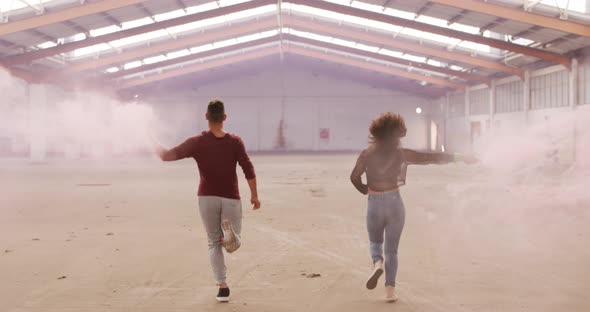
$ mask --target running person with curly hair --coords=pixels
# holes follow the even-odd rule
[[[370,146],[361,152],[351,175],[351,181],[358,191],[368,196],[368,207],[366,219],[370,245],[370,251],[374,266],[366,285],[367,289],[374,289],[385,269],[386,300],[392,302],[398,299],[395,290],[398,262],[397,251],[405,220],[405,209],[398,188],[405,183],[407,164],[442,164],[460,160],[467,162],[475,161],[474,157],[460,157],[456,155],[443,153],[424,153],[402,148],[400,139],[405,136],[407,130],[403,119],[399,114],[383,113],[380,117],[372,121],[369,129],[370,133]],[[362,173],[366,174],[366,185],[362,180]],[[383,255],[383,244],[385,253],[385,259]]]

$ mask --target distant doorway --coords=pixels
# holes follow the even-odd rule
[[[438,124],[433,121],[431,121],[430,130],[430,150],[434,151],[438,149],[439,144],[438,139]]]

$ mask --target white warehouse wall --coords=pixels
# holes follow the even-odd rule
[[[268,151],[277,150],[278,136],[280,121],[284,120],[284,135],[286,142],[286,150],[297,151],[330,151],[359,150],[367,146],[368,138],[368,127],[372,119],[378,116],[381,112],[390,111],[402,114],[406,121],[408,133],[403,142],[404,146],[417,149],[427,149],[429,145],[430,114],[435,114],[431,100],[396,91],[374,88],[366,84],[354,82],[325,75],[319,75],[292,67],[286,67],[282,76],[279,69],[260,72],[246,78],[238,78],[204,85],[193,90],[180,93],[153,96],[142,100],[155,107],[168,131],[166,142],[170,144],[177,144],[187,137],[205,130],[207,125],[204,116],[208,102],[212,98],[221,98],[226,104],[226,111],[228,115],[226,130],[241,136],[250,151]],[[329,140],[320,139],[320,132],[322,128],[329,129]],[[424,112],[418,116],[415,110],[420,106]]]
[[[518,95],[518,90],[508,90],[504,89],[501,97],[493,99],[495,110],[481,114],[466,114],[459,112],[460,116],[449,114],[446,121],[447,130],[445,139],[449,150],[455,152],[481,152],[481,146],[476,140],[472,141],[472,133],[471,124],[479,122],[481,126],[482,137],[480,141],[483,145],[490,136],[514,137],[528,135],[532,137],[543,138],[559,147],[558,155],[560,160],[569,161],[580,153],[582,137],[588,139],[586,133],[589,129],[586,125],[590,110],[590,59],[579,63],[575,72],[571,73],[562,66],[553,66],[540,69],[530,72],[530,88],[527,95],[525,82]],[[520,81],[518,77],[508,77],[494,81],[495,88]],[[498,108],[504,109],[508,108],[508,112],[497,112]],[[477,89],[483,86],[476,86],[471,89]]]

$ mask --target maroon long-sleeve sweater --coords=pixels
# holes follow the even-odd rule
[[[174,151],[177,159],[192,158],[197,162],[200,176],[200,182],[198,190],[198,196],[216,196],[234,199],[240,199],[236,169],[236,164],[240,165],[247,180],[256,178],[254,167],[245,149],[244,143],[239,136],[228,134],[221,138],[216,137],[212,132],[203,132],[201,135],[195,136],[188,139],[170,151]]]

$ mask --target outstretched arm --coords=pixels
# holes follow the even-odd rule
[[[158,144],[159,145],[155,145],[155,148],[156,152],[162,161],[174,161],[179,159],[177,153],[174,149],[167,149],[162,146]]]
[[[404,157],[406,163],[411,164],[418,164],[422,165],[429,164],[444,164],[452,162],[462,161],[466,163],[472,163],[476,161],[475,157],[448,153],[434,152],[430,153],[420,152],[408,149],[403,149],[403,153]]]
[[[362,182],[362,176],[366,169],[365,156],[365,152],[362,152],[359,156],[351,174],[350,179],[355,188],[361,193],[365,195],[368,194],[368,185]]]
[[[189,139],[184,142],[178,146],[171,149],[167,149],[160,144],[154,137],[151,137],[152,143],[157,154],[162,161],[173,161],[178,160],[192,156],[192,151],[194,148],[194,143]]]

